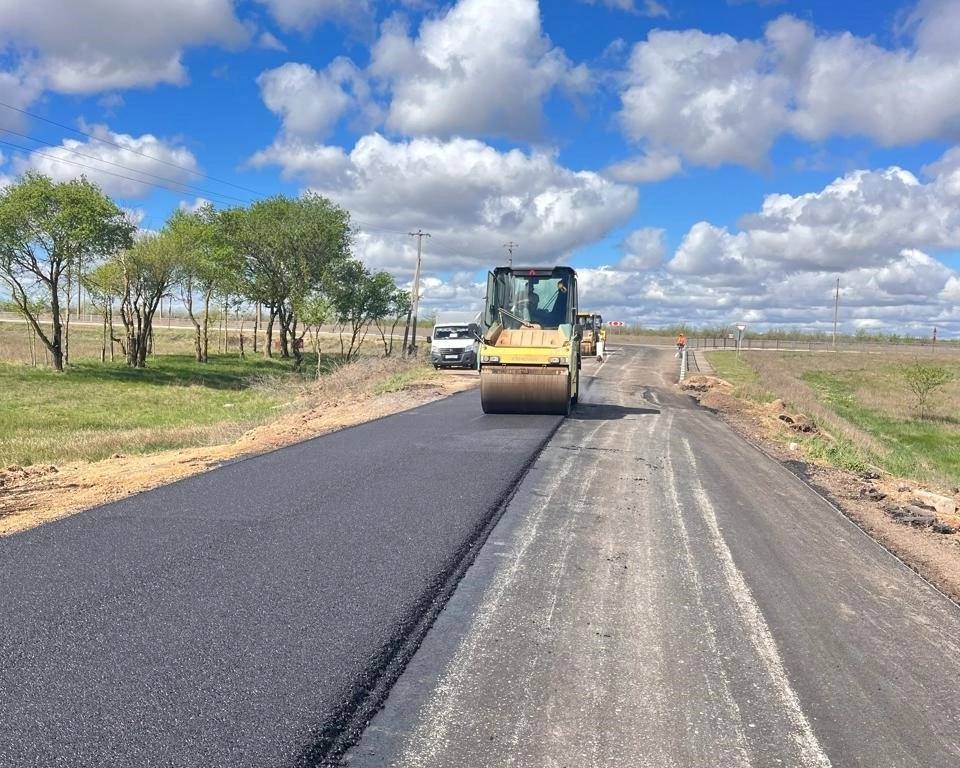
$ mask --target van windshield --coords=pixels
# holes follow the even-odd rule
[[[464,339],[473,338],[469,326],[440,326],[435,328],[434,338],[439,340],[448,339]]]

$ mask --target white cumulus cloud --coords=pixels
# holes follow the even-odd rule
[[[516,0],[506,3],[495,0],[461,0],[443,14],[423,21],[415,38],[396,19],[386,24],[372,51],[370,73],[388,84],[392,92],[386,127],[408,135],[433,135],[445,137],[463,133],[531,138],[541,133],[543,100],[558,86],[574,92],[586,89],[590,75],[584,66],[576,66],[543,34],[537,0]]]
[[[742,320],[757,326],[786,326],[814,330],[831,329],[834,293],[840,279],[840,321],[848,331],[859,327],[928,334],[934,324],[948,335],[960,335],[960,275],[934,255],[960,249],[960,151],[953,149],[924,169],[924,180],[899,167],[853,171],[812,192],[797,195],[769,194],[758,211],[742,216],[735,231],[703,220],[690,227],[673,253],[663,262],[655,258],[663,249],[656,230],[637,230],[622,243],[623,258],[614,266],[580,269],[583,298],[607,316],[652,325],[680,322],[723,327]]]
[[[14,164],[18,171],[36,170],[58,181],[65,181],[82,175],[100,186],[107,194],[124,198],[142,197],[157,185],[177,189],[194,178],[191,172],[197,170],[197,160],[188,149],[150,134],[135,136],[114,132],[104,125],[85,126],[94,138],[86,140],[66,139],[57,147],[39,149],[27,155],[16,158]]]
[[[325,69],[318,71],[306,64],[292,62],[262,73],[257,80],[264,103],[270,110],[281,117],[284,130],[290,134],[305,136],[325,135],[348,109],[369,104],[369,94],[365,79],[351,61],[343,57],[337,57]]]
[[[632,231],[620,246],[623,256],[617,266],[618,269],[626,271],[641,271],[658,268],[662,265],[666,253],[665,230],[658,228],[643,228]]]
[[[521,244],[522,259],[533,263],[562,262],[574,249],[589,244],[627,221],[637,206],[637,191],[588,171],[574,171],[560,165],[551,153],[514,150],[503,152],[475,139],[416,139],[395,142],[375,133],[362,137],[349,153],[337,148],[303,142],[279,140],[250,159],[254,166],[278,164],[286,175],[302,179],[310,187],[348,208],[370,237],[361,244],[370,261],[393,268],[412,263],[412,241],[404,233],[421,226],[434,236],[426,244],[426,266],[438,270],[475,269],[503,261],[502,243],[513,239]],[[383,234],[380,229],[400,234]]]
[[[832,136],[862,136],[888,146],[956,136],[960,123],[960,61],[952,32],[960,28],[960,4],[952,0],[922,1],[910,19],[910,45],[891,49],[849,33],[819,34],[809,23],[787,15],[770,23],[760,39],[738,39],[726,34],[710,34],[697,30],[673,31],[655,30],[634,47],[622,87],[620,120],[627,137],[654,154],[677,155],[692,163],[712,167],[727,163],[756,167],[764,166],[770,148],[780,135],[791,134],[814,142]]]
[[[184,47],[203,44],[239,45],[247,41],[247,31],[236,17],[231,0],[170,0],[160,3],[149,0],[99,0],[94,4],[67,0],[36,0],[26,3],[16,0],[0,0],[0,43],[18,51],[33,73],[41,78],[48,87],[64,93],[88,93],[103,90],[153,85],[162,82],[183,84],[188,76],[181,61]]]

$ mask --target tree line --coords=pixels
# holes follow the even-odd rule
[[[57,183],[42,174],[28,173],[0,192],[0,278],[9,290],[13,304],[48,351],[54,369],[61,372],[69,361],[69,326],[72,295],[82,288],[103,319],[101,360],[105,360],[108,340],[119,344],[129,367],[144,368],[152,346],[154,317],[165,295],[178,294],[193,327],[195,360],[200,364],[209,360],[209,328],[212,315],[254,307],[253,352],[257,353],[259,317],[265,315],[263,355],[293,359],[296,368],[302,367],[304,342],[308,337],[319,362],[321,325],[334,324],[339,328],[340,356],[345,362],[353,359],[373,328],[378,333],[386,356],[393,354],[396,330],[406,318],[409,327],[411,297],[385,272],[372,272],[351,254],[352,236],[349,212],[320,195],[308,193],[296,198],[280,195],[239,207],[218,210],[209,204],[193,212],[176,210],[159,232],[141,232],[118,205],[86,178]],[[41,319],[50,314],[49,328]],[[242,325],[240,355],[244,355]]]

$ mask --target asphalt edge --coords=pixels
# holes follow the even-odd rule
[[[752,441],[728,424],[722,417],[719,410],[700,405],[696,398],[691,396],[691,400],[695,403],[699,409],[710,414],[740,440],[778,466],[785,472],[812,492],[840,518],[878,548],[894,559],[903,568],[917,577],[936,593],[947,600],[955,609],[960,610],[960,600],[942,589],[934,582],[890,548],[876,538],[855,519],[844,510],[825,489],[821,489],[802,473]],[[807,462],[797,461],[800,465],[807,466]]]
[[[445,400],[468,394],[479,387],[472,387],[465,390],[449,393],[430,401],[397,411],[381,415],[369,420],[348,425],[282,445],[263,450],[237,455],[207,466],[198,472],[180,477],[159,485],[134,491],[123,496],[105,501],[5,535],[0,534],[0,539],[12,538],[50,527],[97,509],[107,508],[143,494],[177,485],[208,474],[213,471],[291,449],[343,432],[364,427],[390,418],[397,417],[428,407]]]
[[[413,607],[396,634],[394,642],[381,653],[364,673],[353,696],[314,730],[308,744],[296,755],[294,764],[300,768],[335,768],[342,765],[341,759],[347,751],[359,742],[368,724],[383,706],[393,686],[400,677],[510,504],[527,474],[565,420],[561,417],[548,432],[525,463],[520,468],[496,503],[489,508],[479,524],[424,593],[424,599]]]

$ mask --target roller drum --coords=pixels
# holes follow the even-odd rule
[[[569,415],[571,406],[571,389],[568,369],[564,367],[554,368],[511,366],[490,366],[481,368],[481,399],[483,411],[489,413],[557,414]]]

